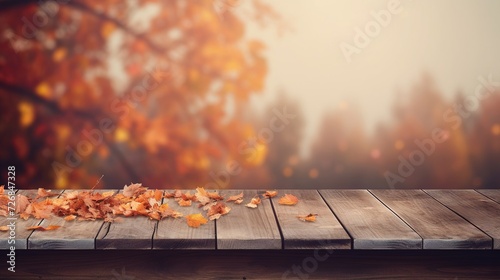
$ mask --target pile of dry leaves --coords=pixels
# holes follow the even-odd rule
[[[170,208],[167,203],[162,203],[165,198],[172,198],[181,206],[191,206],[194,202],[205,212],[205,216],[201,213],[186,216],[186,223],[192,227],[198,227],[208,221],[204,216],[211,220],[218,219],[222,216],[227,214],[232,210],[224,202],[224,198],[216,191],[208,191],[201,187],[196,188],[194,195],[189,191],[184,192],[177,190],[171,193],[158,190],[151,190],[139,183],[124,186],[122,192],[108,191],[67,191],[58,196],[42,188],[38,189],[37,195],[34,199],[18,193],[16,197],[15,212],[20,218],[25,219],[32,217],[39,219],[49,218],[53,215],[64,217],[65,221],[80,220],[91,220],[102,219],[107,222],[114,222],[121,216],[127,217],[134,216],[145,216],[155,220],[160,220],[168,217],[173,218],[180,218],[183,214]],[[0,216],[7,216],[12,209],[7,208],[9,198],[4,191],[4,187],[0,185]],[[282,205],[294,205],[298,203],[298,198],[290,194],[286,194],[277,201]],[[255,195],[245,206],[251,208],[257,208],[261,201],[260,195]],[[240,204],[244,201],[243,192],[238,195],[229,197],[226,201]],[[277,191],[267,191],[261,197],[266,198],[271,198],[277,195]],[[297,217],[305,221],[314,221],[315,214]],[[59,228],[58,226],[43,228],[31,228],[29,229],[48,230]],[[0,225],[0,232],[4,228]]]

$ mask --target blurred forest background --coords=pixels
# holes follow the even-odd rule
[[[415,78],[415,85],[394,96],[391,121],[379,123],[372,133],[366,131],[362,114],[356,104],[346,103],[325,112],[306,154],[301,153],[305,126],[316,125],[305,122],[301,102],[286,92],[264,92],[268,66],[264,42],[246,37],[246,21],[280,33],[288,26],[276,10],[261,1],[251,1],[236,14],[229,11],[238,3],[230,0],[184,1],[56,1],[0,0],[0,161],[2,182],[6,182],[7,166],[15,165],[17,188],[91,188],[103,176],[97,188],[117,188],[134,181],[155,188],[192,188],[199,186],[215,188],[491,188],[500,186],[500,91],[490,85],[485,86],[481,101],[471,93],[457,93],[454,99],[445,98],[429,73]],[[250,101],[252,95],[274,94],[274,101],[258,111]]]

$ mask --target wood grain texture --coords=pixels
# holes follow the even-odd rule
[[[173,198],[167,199],[165,197],[163,203],[168,203],[169,207],[179,212],[183,213],[184,217],[175,219],[173,218],[166,218],[159,221],[157,229],[153,237],[153,249],[215,249],[216,244],[215,233],[215,221],[209,221],[208,223],[197,228],[189,227],[186,221],[185,216],[192,214],[201,213],[206,217],[206,213],[200,208],[198,208],[198,203],[194,203],[189,207],[181,207]],[[166,190],[166,192],[172,192],[172,190]]]
[[[477,191],[482,194],[495,201],[498,203],[500,203],[500,189],[479,189],[475,191]]]
[[[28,241],[30,249],[95,249],[95,239],[104,223],[104,220],[85,221],[81,221],[77,219],[70,221],[65,221],[63,217],[54,216],[50,219],[45,219],[39,224],[44,227],[51,225],[61,226],[57,230],[51,231],[36,231],[29,237]],[[77,191],[75,190],[67,190],[60,195],[64,197],[67,192]],[[96,193],[110,191],[108,190],[95,190]],[[90,191],[88,190],[76,190],[79,191]]]
[[[39,225],[43,220],[41,219],[36,219],[31,217],[25,220],[16,215],[16,230],[15,245],[16,249],[28,249],[28,238],[33,232],[33,230],[27,230],[28,227]],[[37,197],[37,189],[28,189],[30,190],[24,189],[26,190],[18,190],[16,194],[21,194],[33,199]],[[0,240],[0,244],[3,248],[7,241],[2,239]],[[52,190],[52,193],[59,194],[63,191],[59,190]]]
[[[337,219],[316,190],[279,190],[278,195],[272,199],[273,206],[283,235],[284,249],[314,249],[318,248],[329,249],[351,249],[351,239]],[[285,194],[293,194],[300,200],[295,206],[282,205],[278,203],[279,198]],[[305,222],[298,219],[297,215],[307,215],[311,213],[318,214],[315,222]]]
[[[474,226],[461,217],[450,210],[421,190],[371,190],[371,192],[410,226],[414,230],[423,238],[423,249],[490,249],[492,246],[492,239]]]
[[[330,207],[336,215],[353,240],[353,249],[422,249],[422,241],[421,237],[372,195],[366,190],[321,190],[320,192]]]
[[[152,239],[158,221],[150,219],[149,217],[141,216],[136,216],[132,217],[124,217],[119,221],[111,223],[105,222],[97,236],[95,242],[96,249],[152,249]]]
[[[244,206],[258,193],[256,190],[244,190],[244,202],[238,205],[231,203],[226,204],[231,208],[231,211],[216,221],[217,249],[282,249],[282,242],[279,230],[273,210],[270,201],[263,199],[261,204],[257,208],[253,209]],[[236,195],[242,192],[241,190],[234,190],[230,191],[223,191],[221,194],[227,199],[229,196]]]
[[[491,237],[493,238],[493,249],[500,249],[500,204],[473,190],[424,190],[429,194],[440,202],[466,219]]]

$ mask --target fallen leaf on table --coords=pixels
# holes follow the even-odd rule
[[[7,226],[0,226],[0,231],[4,232],[9,230],[9,227]]]
[[[196,198],[200,204],[202,206],[207,204],[210,202],[210,198],[207,193],[205,189],[202,187],[198,187],[196,188],[196,192],[195,194]]]
[[[277,191],[266,191],[263,195],[263,197],[267,198],[271,198],[276,196],[277,195]]]
[[[78,198],[79,192],[77,191],[69,191],[64,193],[63,192],[63,197],[69,200]]]
[[[49,200],[44,200],[46,201],[37,202],[33,202],[27,206],[24,212],[25,213],[29,216],[30,215],[31,215],[38,219],[50,218],[52,211],[55,207],[50,203],[53,203]]]
[[[160,213],[158,212],[152,212],[147,215],[151,218],[149,219],[160,220],[161,218]]]
[[[230,202],[232,201],[237,204],[241,204],[243,201],[243,192],[241,192],[241,193],[237,195],[231,196],[226,200],[226,202]]]
[[[231,209],[228,207],[222,202],[217,202],[209,208],[207,214],[210,220],[214,220],[219,218],[223,215],[228,214]]]
[[[27,228],[27,230],[38,230],[43,231],[54,230],[60,228],[60,226],[54,225],[50,225],[46,227],[38,226],[32,226]]]
[[[163,196],[163,192],[157,189],[154,192],[154,199],[159,202]]]
[[[198,227],[203,224],[205,224],[209,221],[200,213],[198,214],[193,214],[186,216],[186,218],[188,226],[197,228]]]
[[[247,204],[244,206],[251,208],[257,208],[257,205],[261,203],[261,199],[259,197],[255,197],[250,201],[251,202]]]
[[[298,198],[295,196],[291,194],[286,194],[278,200],[279,204],[286,205],[294,205],[298,203]]]
[[[222,200],[225,198],[221,196],[220,196],[218,192],[216,191],[212,192],[207,192],[209,198],[216,200]]]
[[[127,186],[124,186],[123,191],[123,195],[126,197],[130,197],[137,196],[142,193],[146,191],[148,189],[145,187],[143,187],[141,183],[134,183],[136,184],[131,184]]]
[[[27,207],[30,203],[29,199],[25,195],[19,194],[17,194],[16,209],[16,213],[19,213],[24,212]]]
[[[189,200],[194,201],[192,200],[196,201],[196,197],[195,195],[190,193],[190,191],[186,191],[188,192],[181,194],[181,198],[184,200]]]
[[[177,192],[177,191],[181,191],[179,190],[175,190],[171,193],[167,192],[165,192],[164,197],[167,198],[174,198]]]
[[[182,217],[182,213],[176,211],[172,209],[167,205],[169,204],[163,204],[159,207],[159,211],[160,213],[162,218],[171,217],[175,218]]]
[[[68,216],[67,216],[63,219],[67,221],[72,221],[76,219],[77,216],[75,215],[70,215]]]
[[[296,217],[303,221],[314,222],[316,220],[316,216],[318,216],[318,214],[313,214],[311,213],[307,215],[299,215]]]
[[[41,198],[45,197],[58,195],[56,194],[52,194],[50,190],[48,191],[43,188],[38,188],[38,193],[37,191],[38,197],[43,197]]]
[[[185,207],[191,206],[192,201],[190,200],[185,200],[181,198],[180,197],[177,201],[180,206]]]

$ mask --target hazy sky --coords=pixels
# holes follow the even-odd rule
[[[351,55],[352,62],[348,63],[340,47],[342,41],[355,47],[354,39],[356,27],[362,30],[371,25],[373,32],[377,31],[371,22],[375,19],[371,13],[386,10],[391,0],[266,0],[289,22],[293,30],[278,38],[275,28],[263,30],[250,26],[248,30],[248,36],[262,39],[267,46],[267,55],[270,69],[265,91],[252,101],[258,106],[273,100],[280,89],[284,89],[291,96],[299,100],[306,118],[306,143],[308,144],[317,132],[319,121],[327,111],[338,109],[341,104],[356,104],[364,119],[366,128],[371,131],[377,122],[389,120],[396,91],[408,92],[412,86],[420,80],[424,72],[429,73],[435,80],[438,87],[449,99],[460,89],[467,95],[472,93],[478,76],[492,74],[500,81],[500,0],[424,0],[420,1],[400,0],[399,14],[391,14],[390,22],[371,38],[369,45],[359,48],[360,53]]]

